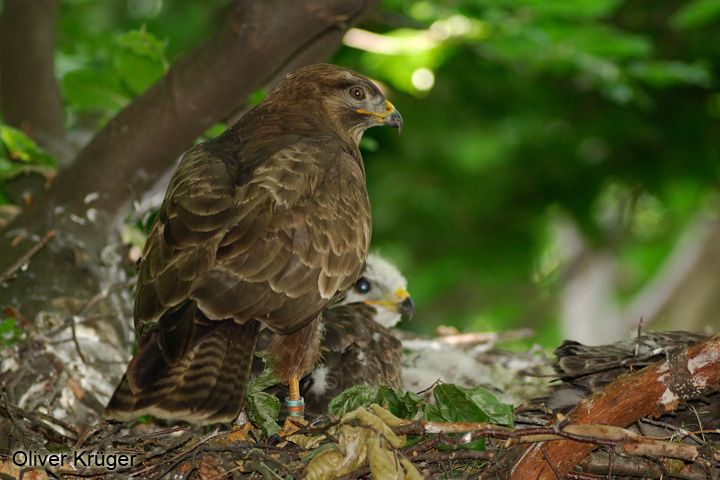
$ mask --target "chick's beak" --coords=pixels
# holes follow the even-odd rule
[[[393,312],[399,313],[402,321],[411,320],[414,309],[414,304],[406,289],[402,288],[398,288],[398,289],[379,300],[365,300],[364,303],[368,305],[378,305]]]
[[[399,306],[399,311],[401,314],[401,320],[406,321],[411,320],[413,315],[414,309],[414,305],[411,298],[409,297],[403,300]]]
[[[390,101],[386,100],[385,105],[385,113],[382,118],[383,118],[383,124],[394,128],[398,129],[398,134],[402,132],[403,125],[403,121],[402,117],[400,113],[394,106]]]
[[[408,292],[404,289],[399,289],[394,292],[394,296],[399,301],[395,304],[397,312],[401,314],[401,320],[406,321],[412,318],[414,309],[414,305],[410,296]]]

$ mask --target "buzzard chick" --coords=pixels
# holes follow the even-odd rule
[[[306,410],[313,415],[326,414],[329,400],[353,385],[387,386],[402,390],[401,366],[402,344],[390,331],[401,319],[411,319],[413,311],[413,303],[408,293],[406,280],[394,265],[377,255],[369,255],[364,272],[340,303],[328,307],[323,311],[324,337],[321,343],[321,360],[312,372],[301,380],[301,387],[305,394]],[[252,369],[258,373],[263,367],[258,360]],[[273,392],[282,397],[286,392],[282,389],[272,388]],[[270,342],[267,334],[261,337],[262,345]]]
[[[320,312],[338,293],[347,290],[360,275],[367,255],[371,231],[370,207],[365,184],[365,171],[358,144],[365,129],[378,125],[403,126],[400,115],[372,82],[350,70],[325,63],[302,68],[284,78],[263,101],[219,137],[191,148],[184,155],[169,184],[161,209],[147,240],[139,268],[134,315],[139,348],[106,409],[106,417],[125,421],[144,414],[201,424],[230,421],[240,413],[261,324],[277,334],[270,347],[280,379],[297,392],[297,379],[311,370],[318,357],[321,332]]]

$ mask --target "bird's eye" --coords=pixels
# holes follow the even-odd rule
[[[363,100],[365,97],[365,93],[363,89],[359,87],[354,87],[350,88],[349,92],[352,98],[356,100]]]
[[[357,292],[361,294],[365,294],[369,292],[371,289],[371,284],[366,278],[362,277],[355,283],[354,288]]]

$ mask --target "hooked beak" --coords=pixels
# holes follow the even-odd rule
[[[393,292],[392,295],[380,300],[367,300],[363,303],[370,305],[380,305],[389,310],[400,314],[402,321],[411,320],[414,309],[414,304],[408,292],[403,288],[399,288]]]
[[[398,129],[398,134],[402,132],[403,125],[403,121],[402,117],[400,113],[394,106],[390,101],[386,100],[386,113],[383,119],[383,124],[394,128]]]
[[[410,296],[406,289],[402,288],[398,288],[393,294],[396,300],[395,307],[397,312],[401,314],[401,320],[406,321],[411,319],[413,314],[414,309],[414,305]]]
[[[382,125],[390,126],[390,127],[398,129],[399,134],[402,130],[403,124],[402,116],[401,115],[390,101],[386,100],[385,103],[385,111],[382,113],[361,109],[355,110],[360,114],[373,116],[380,121]]]
[[[412,299],[408,296],[398,305],[398,310],[401,315],[401,320],[406,321],[411,320],[413,315],[414,309],[414,305]]]

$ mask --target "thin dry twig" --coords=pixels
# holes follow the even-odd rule
[[[706,472],[700,465],[690,464],[684,465],[680,471],[671,470],[663,472],[658,464],[646,458],[631,456],[621,456],[606,452],[593,452],[581,462],[578,466],[582,472],[595,475],[606,475],[610,472],[617,476],[629,476],[648,479],[675,478],[686,480],[705,480],[715,477],[708,476]]]
[[[0,276],[0,283],[3,283],[9,280],[35,255],[54,237],[56,233],[54,230],[50,230],[26,252],[22,255],[4,272]]]

